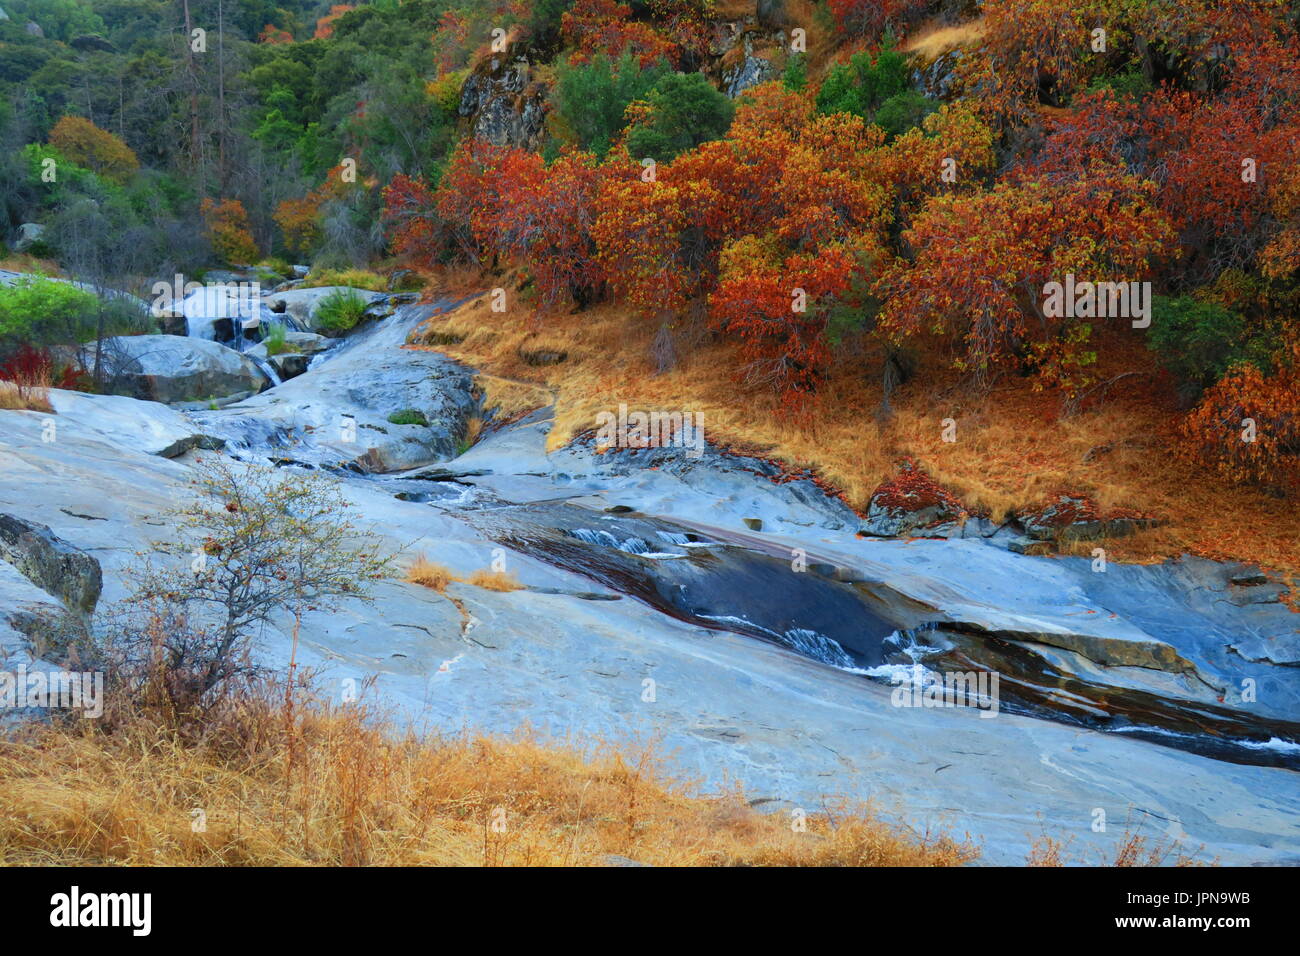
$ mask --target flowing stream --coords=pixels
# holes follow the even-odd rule
[[[638,512],[612,514],[568,502],[559,487],[553,499],[518,504],[474,486],[474,473],[436,468],[415,476],[369,475],[329,462],[322,449],[307,442],[298,458],[282,427],[246,417],[233,422],[224,410],[203,414],[204,424],[220,433],[223,420],[231,424],[229,449],[236,455],[275,464],[325,468],[345,479],[453,514],[499,544],[584,577],[706,631],[729,631],[774,644],[828,666],[894,685],[918,664],[929,674],[970,673],[998,674],[1002,709],[1105,731],[1137,735],[1166,745],[1234,762],[1300,769],[1300,724],[1238,707],[1223,706],[1142,681],[1162,674],[1130,668],[1137,682],[1103,666],[1084,671],[1063,666],[1060,652],[1027,633],[992,633],[941,612],[905,611],[908,602],[876,582],[840,579],[815,564],[804,573],[792,573],[790,561],[721,534],[709,534],[692,525]],[[401,312],[314,361],[307,375],[327,376],[337,356],[400,346],[415,321]]]

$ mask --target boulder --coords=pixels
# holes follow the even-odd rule
[[[216,342],[190,336],[146,335],[106,339],[103,359],[109,392],[168,404],[258,393],[268,385],[268,378],[251,358]]]
[[[904,462],[898,475],[880,485],[870,498],[866,522],[860,530],[864,534],[880,537],[902,536],[962,520],[967,514],[958,499],[932,479],[909,460]]]
[[[311,360],[310,356],[300,353],[280,353],[270,357],[267,361],[273,368],[282,381],[296,377],[306,372]]]
[[[270,294],[265,297],[264,301],[273,314],[286,315],[293,320],[302,328],[309,331],[318,331],[317,318],[320,303],[330,295],[349,288],[341,286],[326,286],[322,287],[291,289]],[[351,289],[370,305],[381,299],[386,299],[385,294],[361,289]]]
[[[285,335],[285,342],[291,352],[311,356],[328,349],[331,344],[331,340],[324,336],[310,332],[287,331]],[[268,354],[265,342],[260,342],[245,353],[249,356],[264,361],[273,357]]]
[[[12,245],[13,249],[17,252],[24,252],[41,239],[45,231],[45,226],[41,224],[32,222],[21,223],[18,228],[16,237]]]
[[[1020,513],[1019,521],[1029,539],[1040,541],[1069,540],[1095,540],[1107,537],[1121,537],[1130,535],[1140,528],[1153,526],[1156,522],[1150,516],[1119,510],[1104,515],[1095,501],[1086,495],[1059,494],[1053,502],[1038,510]]]
[[[214,449],[221,447],[222,441],[200,433],[184,414],[163,404],[115,395],[103,395],[56,389],[51,389],[48,396],[57,416],[53,419],[60,441],[70,434],[109,444],[119,449],[128,448],[163,458],[174,458],[195,448]]]
[[[70,609],[89,614],[93,612],[102,590],[102,571],[97,560],[54,534],[47,526],[8,514],[0,513],[0,556],[43,590],[60,598]]]
[[[277,317],[259,281],[206,285],[190,292],[179,302],[154,312],[179,312],[184,322],[166,322],[168,329],[176,329],[178,334],[184,334],[242,348],[246,331],[258,328],[262,323],[278,321],[295,329],[299,326],[293,318]]]

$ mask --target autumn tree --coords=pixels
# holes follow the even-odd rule
[[[1256,483],[1295,491],[1300,490],[1300,335],[1293,335],[1289,343],[1278,353],[1271,374],[1250,362],[1239,363],[1204,395],[1200,403],[1183,422],[1182,433],[1189,443],[1184,453],[1193,461],[1210,464],[1220,473],[1234,481]]]
[[[248,264],[258,260],[259,252],[250,230],[247,213],[241,201],[233,199],[214,200],[209,198],[203,200],[200,210],[206,224],[208,235],[214,250],[221,260],[229,264]]]
[[[829,0],[829,9],[837,28],[844,33],[852,35],[863,35],[873,38],[879,37],[889,28],[896,34],[901,34],[907,27],[920,19],[934,3],[930,0]]]
[[[384,206],[383,217],[388,233],[391,250],[419,268],[427,270],[437,264],[450,245],[445,235],[446,227],[438,215],[434,193],[422,180],[398,173],[384,189],[382,195]]]
[[[279,227],[286,247],[292,252],[305,258],[320,246],[323,236],[322,217],[328,204],[345,202],[349,195],[364,187],[355,181],[354,169],[341,164],[334,167],[328,172],[322,185],[300,198],[283,200],[277,206],[272,218]]]
[[[990,190],[972,195],[940,195],[930,199],[903,238],[915,259],[898,259],[885,270],[878,288],[886,302],[880,324],[897,339],[928,333],[951,337],[956,343],[956,365],[985,379],[997,365],[1024,359],[1029,342],[1049,343],[1071,322],[1044,312],[1044,286],[1072,274],[1080,281],[1137,281],[1145,276],[1156,257],[1165,252],[1174,235],[1167,221],[1154,206],[1155,185],[1112,167],[1100,165],[1070,182],[1055,182],[1044,179],[1000,182]],[[1075,338],[1075,360],[1083,342]]]
[[[123,183],[139,169],[139,162],[134,152],[118,137],[97,127],[87,119],[69,115],[61,118],[50,131],[49,143],[71,162],[117,183]]]
[[[615,0],[576,0],[571,9],[561,16],[561,30],[564,37],[574,48],[573,62],[584,62],[599,53],[616,60],[627,53],[635,57],[641,67],[645,68],[662,59],[676,66],[681,64],[681,48],[661,34],[649,24],[632,19],[632,7]]]
[[[339,18],[353,9],[352,5],[344,4],[332,5],[327,14],[318,19],[314,33],[314,39],[327,39],[333,34],[334,22]]]
[[[780,240],[748,236],[730,245],[723,255],[722,273],[716,290],[709,298],[710,316],[721,329],[737,338],[740,358],[739,376],[748,383],[762,385],[778,395],[780,415],[805,422],[815,406],[818,389],[831,364],[832,355],[825,331],[827,313],[834,301],[848,289],[857,262],[849,250],[839,246],[829,246],[812,255],[782,255]]]

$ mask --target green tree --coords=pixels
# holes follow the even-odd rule
[[[868,51],[855,54],[848,63],[832,67],[817,94],[816,103],[819,111],[828,114],[838,112],[851,113],[878,125],[893,137],[919,125],[925,116],[937,109],[937,102],[912,89],[907,57],[893,48],[893,44],[887,41],[874,59]]]
[[[650,110],[645,122],[637,125],[628,132],[627,142],[630,151],[635,158],[652,158],[661,164],[702,143],[722,137],[729,129],[734,113],[734,104],[700,73],[673,73],[662,78],[646,97]]]
[[[3,6],[11,18],[21,22],[29,20],[36,22],[42,29],[46,38],[66,42],[79,35],[88,34],[104,34],[106,25],[85,0],[6,0]]]
[[[1152,320],[1148,335],[1148,347],[1155,352],[1162,366],[1169,370],[1176,380],[1180,398],[1189,405],[1227,372],[1230,367],[1246,358],[1246,326],[1241,316],[1216,303],[1204,302],[1186,296],[1174,298],[1156,296],[1153,305]]]
[[[602,53],[585,64],[566,63],[559,68],[554,97],[556,111],[582,148],[603,157],[626,124],[625,113],[627,106],[634,101],[645,98],[661,79],[670,73],[670,67],[662,61],[645,69],[640,68],[636,58],[628,51],[614,64]]]

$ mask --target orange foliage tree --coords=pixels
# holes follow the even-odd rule
[[[289,31],[275,26],[271,24],[267,24],[259,34],[258,41],[259,42],[271,45],[281,45],[293,43],[293,36]]]
[[[421,180],[400,173],[383,189],[384,218],[392,251],[417,267],[426,270],[436,265],[448,246],[442,235],[443,223],[437,213],[434,192]]]
[[[564,37],[574,48],[573,62],[583,62],[598,53],[603,53],[616,62],[626,51],[635,56],[641,66],[646,67],[662,58],[676,65],[681,63],[681,47],[664,36],[649,24],[633,20],[631,7],[613,0],[576,0],[571,10],[564,13],[561,19],[561,30]]]
[[[352,5],[344,4],[331,5],[329,13],[318,19],[314,33],[314,39],[326,39],[332,35],[334,22],[341,16],[353,9]]]
[[[1203,396],[1201,402],[1183,421],[1182,432],[1188,442],[1186,454],[1193,461],[1208,462],[1228,479],[1300,491],[1300,334],[1296,334],[1277,356],[1275,372],[1268,376],[1255,365],[1247,363],[1236,366]]]
[[[208,235],[214,250],[221,260],[229,264],[247,264],[258,260],[259,252],[249,227],[248,217],[241,201],[231,199],[216,201],[209,198],[202,201],[201,211],[207,226]]]
[[[826,313],[831,303],[847,290],[857,264],[851,251],[839,246],[828,246],[811,255],[795,254],[782,258],[777,243],[750,236],[738,241],[726,250],[722,275],[716,291],[709,297],[710,316],[725,331],[737,337],[742,365],[739,373],[748,381],[765,385],[778,395],[781,415],[804,422],[815,407],[818,389],[833,358],[825,334]]]
[[[1019,358],[1028,340],[1049,341],[1063,326],[1061,319],[1043,314],[1043,286],[1073,273],[1079,281],[1136,281],[1144,277],[1153,261],[1174,238],[1168,222],[1153,205],[1154,185],[1112,166],[1098,165],[1075,178],[1061,181],[1038,178],[998,183],[990,192],[933,197],[903,237],[915,260],[895,259],[878,284],[885,301],[880,325],[898,339],[927,332],[956,337],[959,343],[956,365],[983,377],[995,365]]]
[[[134,152],[118,137],[97,127],[90,120],[74,116],[64,116],[52,127],[48,142],[70,161],[117,183],[123,183],[139,169],[139,162]]]
[[[273,214],[273,219],[279,227],[286,247],[294,254],[307,257],[318,244],[321,237],[320,217],[323,205],[332,200],[341,199],[352,189],[362,188],[358,183],[346,181],[343,177],[345,167],[341,164],[329,170],[322,185],[302,198],[281,201]]]

